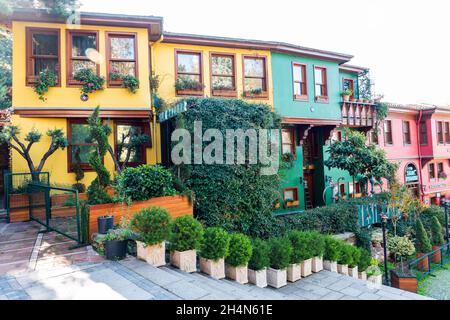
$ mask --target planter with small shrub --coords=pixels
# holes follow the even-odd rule
[[[361,251],[360,258],[358,262],[358,273],[359,279],[363,280],[367,280],[367,275],[366,271],[369,266],[370,266],[371,260],[372,259],[371,254],[368,250],[362,248],[360,249]]]
[[[337,267],[337,260],[339,259],[341,252],[341,248],[342,246],[341,241],[337,240],[330,236],[326,236],[325,239],[324,262],[324,269],[333,272],[337,273],[338,272]]]
[[[298,231],[293,231],[287,234],[292,246],[292,252],[291,256],[290,263],[287,269],[287,280],[290,282],[294,282],[301,279],[301,274],[303,258],[303,253],[304,247],[302,232]]]
[[[441,251],[439,250],[443,245],[444,243],[444,239],[442,226],[436,216],[432,216],[431,227],[431,234],[432,250],[434,251],[438,250],[440,251],[438,251],[432,255],[431,260],[432,258],[433,263],[440,264],[441,262]]]
[[[200,222],[190,216],[182,216],[175,219],[171,224],[170,247],[171,252],[170,259],[172,265],[178,268],[182,271],[190,273],[195,272],[197,268],[196,250],[200,247],[203,235],[203,228]]]
[[[417,219],[415,228],[416,236],[416,240],[415,244],[416,250],[416,257],[419,258],[427,254],[432,250],[432,246],[427,233],[422,223],[421,219]],[[426,259],[421,260],[417,265],[418,270],[424,271],[428,271],[429,267],[429,258],[424,258]]]
[[[337,262],[338,262],[337,269],[339,274],[348,275],[348,267],[352,262],[353,246],[343,243],[341,245],[341,253],[339,258]]]
[[[212,227],[205,230],[200,252],[200,268],[202,272],[207,274],[216,279],[221,279],[225,278],[225,264],[224,259],[228,256],[229,250],[230,236],[224,229],[220,228]]]
[[[252,243],[252,255],[249,262],[248,269],[248,274],[249,282],[257,286],[262,288],[267,287],[267,269],[270,265],[270,256],[269,258],[270,250],[270,246],[268,242],[260,239],[255,239]]]
[[[248,283],[248,263],[252,255],[252,247],[251,240],[246,236],[242,234],[231,234],[229,242],[229,253],[225,260],[226,264],[226,276],[231,279],[239,283],[243,284]]]
[[[349,89],[347,89],[343,91],[342,90],[341,94],[343,98],[344,101],[347,102],[351,99],[350,98],[353,93],[353,91]]]
[[[356,279],[360,278],[359,277],[358,268],[358,264],[362,253],[360,248],[353,246],[351,246],[351,254],[352,258],[351,261],[348,266],[348,275]]]
[[[268,285],[275,288],[281,288],[287,284],[287,270],[286,270],[290,263],[293,249],[290,240],[287,238],[274,238],[269,241],[270,249],[270,266],[267,272],[267,277]]]
[[[106,258],[109,260],[123,260],[126,256],[127,250],[127,246],[128,242],[132,235],[130,230],[124,229],[111,229],[103,238],[104,245]]]
[[[170,215],[167,210],[157,207],[151,207],[144,209],[134,215],[131,221],[131,227],[137,234],[137,258],[143,260],[151,265],[157,267],[162,266],[166,264],[165,257],[165,240],[168,239],[170,232],[170,222],[171,220]]]
[[[311,253],[313,257],[312,260],[312,272],[316,273],[322,271],[323,269],[323,257],[325,250],[325,240],[324,236],[317,232],[311,232]]]
[[[372,257],[370,265],[366,271],[367,275],[367,280],[377,286],[381,286],[382,284],[382,273],[379,267],[379,262],[377,259],[373,258]]]

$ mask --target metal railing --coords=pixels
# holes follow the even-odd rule
[[[450,262],[450,242],[437,249],[425,254],[422,256],[409,262],[408,265],[410,270],[415,271],[418,281],[429,275],[433,273],[434,271],[445,267],[446,264]]]

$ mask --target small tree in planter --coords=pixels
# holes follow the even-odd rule
[[[248,270],[248,274],[249,282],[257,286],[262,288],[267,287],[267,269],[270,265],[270,256],[269,258],[270,251],[270,247],[267,241],[262,240],[257,238],[252,243],[252,255],[249,262]]]
[[[442,226],[436,216],[432,216],[431,227],[431,234],[432,250],[438,250],[444,243],[444,239]],[[439,251],[432,255],[432,261],[435,263],[441,263],[441,251]]]
[[[359,279],[363,280],[367,280],[367,275],[366,271],[370,264],[372,259],[371,254],[368,250],[361,248],[360,247],[361,252],[359,261],[358,262],[358,269]]]
[[[337,264],[338,273],[345,275],[348,275],[348,267],[353,261],[353,249],[351,245],[346,244],[342,242],[341,245],[341,252],[340,256],[338,260],[338,266]]]
[[[340,258],[342,245],[341,241],[337,240],[330,236],[326,236],[325,239],[324,263],[324,268],[329,271],[338,273],[337,266],[337,260]]]
[[[229,251],[230,237],[228,233],[222,228],[211,227],[206,229],[205,232],[201,247],[200,256],[200,267],[201,271],[207,274],[216,279],[221,279],[225,278],[225,264],[224,260],[228,255]]]
[[[107,234],[103,237],[102,242],[104,242],[106,257],[109,260],[120,260],[126,257],[127,248],[128,240],[132,238],[132,232],[127,229],[120,228],[114,229],[109,230]]]
[[[432,250],[432,248],[430,240],[421,220],[417,218],[416,223],[416,242],[415,240],[416,254],[417,258],[421,257]],[[419,262],[417,266],[419,270],[428,271],[428,267],[429,263],[428,259],[425,259],[420,262]]]
[[[287,280],[290,282],[294,282],[301,279],[301,264],[303,260],[305,245],[304,247],[302,232],[298,231],[292,231],[287,235],[291,243],[292,249],[292,253],[290,259],[290,263],[287,269]]]
[[[196,251],[200,246],[203,236],[203,228],[200,222],[190,216],[181,216],[174,220],[171,226],[171,234],[170,239],[171,249],[171,264],[183,271],[191,273],[197,271],[196,255]]]
[[[315,273],[319,272],[323,270],[323,257],[325,250],[325,239],[323,235],[317,232],[311,232],[310,234],[311,240],[310,244],[311,246],[310,248],[312,256],[313,256],[312,261],[312,272],[316,272]]]
[[[138,235],[137,242],[137,255],[139,259],[144,260],[148,263],[156,267],[162,266],[166,264],[165,257],[165,240],[169,238],[170,230],[170,216],[167,210],[157,207],[149,207],[151,208],[144,209],[134,215],[131,221],[131,227]]]
[[[410,289],[409,291],[417,292],[417,279],[416,277],[406,265],[406,268],[402,260],[414,254],[415,250],[413,242],[406,237],[395,236],[388,239],[388,248],[391,254],[393,254],[395,258],[395,261],[397,264],[395,269],[390,271],[392,285],[395,287],[406,290]],[[401,262],[397,263],[399,259]]]
[[[347,102],[351,99],[350,98],[353,93],[353,91],[349,89],[347,89],[343,91],[342,90],[341,94],[343,98],[344,101]]]
[[[269,241],[270,247],[270,267],[267,271],[267,275],[268,285],[275,288],[279,288],[285,286],[287,283],[287,270],[286,270],[290,263],[293,249],[290,240],[287,238],[274,238]]]
[[[353,277],[353,278],[357,279],[359,278],[358,269],[358,264],[362,253],[360,249],[358,247],[352,246],[351,247],[351,257],[352,257],[351,261],[348,266],[348,272],[349,276]]]
[[[242,284],[248,283],[248,263],[252,255],[252,247],[251,240],[246,236],[242,234],[231,234],[229,242],[229,255],[225,258],[226,266],[226,276],[231,279],[236,281]]]
[[[367,275],[367,280],[377,286],[381,286],[382,284],[382,272],[380,268],[379,267],[379,262],[376,258],[372,258],[369,266],[366,271]]]

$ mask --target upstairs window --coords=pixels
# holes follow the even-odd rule
[[[437,171],[438,171],[437,173],[439,178],[441,178],[443,176],[444,172],[444,166],[442,162],[441,162],[437,164]]]
[[[235,70],[235,55],[217,54],[211,54],[211,78],[212,85],[213,95],[222,95],[219,93],[213,91],[236,91]]]
[[[314,69],[315,89],[315,93],[316,101],[323,102],[328,102],[328,98],[327,79],[327,69],[323,67],[317,67],[317,65]]]
[[[354,98],[354,91],[355,93],[354,86],[354,80],[352,79],[347,78],[343,79],[343,91],[350,90],[352,91],[352,96],[351,94],[350,98]]]
[[[137,43],[136,34],[132,33],[106,33],[107,41],[107,60],[108,58],[107,70],[108,86],[121,86],[122,82],[121,77],[128,75],[138,77],[137,58]]]
[[[420,135],[420,144],[424,146],[428,145],[428,139],[427,130],[427,126],[425,121],[421,121],[419,125]]]
[[[411,143],[411,137],[410,126],[410,122],[408,121],[403,121],[403,141],[405,145],[410,145]]]
[[[267,92],[267,85],[266,62],[266,57],[256,57],[244,56],[243,60],[244,78],[244,91],[247,93],[259,95],[263,94]],[[251,96],[246,97],[252,97]]]
[[[308,100],[306,70],[306,65],[297,63],[293,63],[293,77],[294,99],[296,100]]]
[[[202,63],[202,57],[200,52],[194,52],[176,51],[176,89],[178,94],[185,94],[183,93],[202,95],[203,93],[203,86]]]
[[[446,144],[450,144],[450,124],[449,122],[445,122],[444,128],[445,142]]]
[[[73,30],[67,30],[67,49],[69,61],[67,63],[67,78],[68,84],[77,84],[78,82],[74,80],[74,76],[80,69],[91,69],[94,73],[99,74],[99,66],[93,61],[98,50],[98,33],[96,32]]]
[[[444,144],[443,126],[443,122],[441,121],[437,121],[436,125],[436,129],[437,137],[438,144]]]
[[[282,129],[282,154],[290,153],[295,156],[295,142],[294,129],[290,128],[288,129]]]
[[[435,169],[435,165],[432,163],[428,165],[428,169],[429,177],[430,180],[436,178]]]
[[[60,81],[60,33],[59,29],[35,28],[26,28],[26,56],[27,60],[26,67],[27,84],[31,85],[35,83],[37,78],[42,71],[48,71],[54,73],[57,78],[58,85]]]
[[[392,129],[392,125],[391,120],[385,120],[384,123],[384,135],[385,145],[391,145],[393,144]]]

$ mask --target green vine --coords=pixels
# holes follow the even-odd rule
[[[86,69],[81,69],[74,75],[74,79],[82,84],[81,90],[82,94],[88,94],[93,93],[99,90],[103,90],[104,88],[105,78],[101,77],[96,74],[90,69],[84,68]]]
[[[293,167],[293,163],[295,159],[294,155],[290,152],[289,152],[282,154],[282,159],[284,166],[282,167],[287,168],[291,168]]]
[[[377,118],[377,122],[375,128],[376,133],[378,133],[380,125],[384,120],[387,116],[389,111],[389,106],[388,104],[384,102],[378,101],[375,105],[376,114]]]
[[[194,90],[199,91],[203,89],[204,87],[201,83],[195,80],[193,80],[189,78],[179,78],[176,80],[175,87],[175,88],[177,91],[182,90]]]
[[[46,99],[44,95],[48,92],[49,88],[52,87],[56,86],[57,82],[57,78],[55,74],[47,69],[45,70],[40,72],[36,83],[34,86],[34,91],[39,95],[39,99],[42,101],[46,101]]]
[[[140,84],[139,80],[135,77],[131,75],[127,75],[123,77],[122,76],[123,86],[123,87],[127,88],[132,94],[136,93],[139,88]]]

